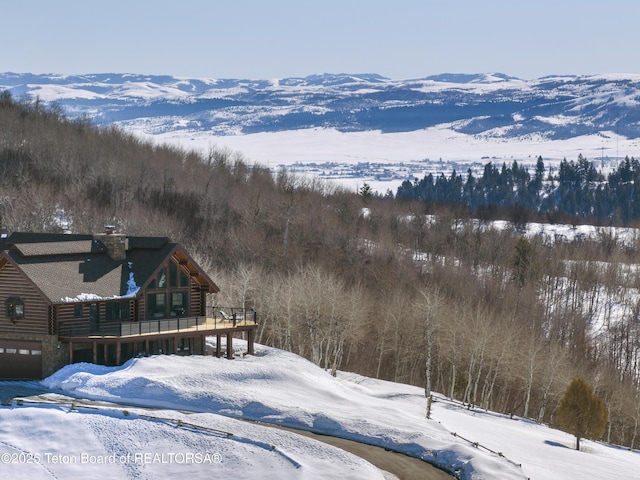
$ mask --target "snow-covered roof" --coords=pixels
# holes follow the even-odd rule
[[[101,236],[27,233],[17,232],[0,241],[0,249],[4,250],[5,260],[13,263],[43,294],[52,303],[64,303],[106,300],[135,297],[141,287],[145,285],[163,263],[173,254],[177,254],[186,260],[187,268],[197,273],[196,280],[209,286],[210,291],[217,291],[217,287],[195,263],[177,244],[164,237],[126,237],[125,259],[115,259],[110,256],[107,246],[100,240]]]

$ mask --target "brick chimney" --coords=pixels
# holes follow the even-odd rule
[[[126,234],[115,233],[115,227],[108,224],[105,228],[104,233],[94,235],[94,239],[102,242],[106,248],[109,256],[116,261],[123,261],[126,257]]]

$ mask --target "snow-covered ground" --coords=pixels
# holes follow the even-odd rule
[[[458,174],[465,175],[469,167],[477,174],[488,161],[501,166],[504,161],[509,165],[515,160],[520,164],[534,167],[538,156],[542,156],[546,167],[556,167],[564,159],[576,161],[579,154],[596,163],[598,168],[614,167],[626,156],[637,158],[640,154],[640,140],[622,137],[610,131],[563,140],[549,140],[533,136],[515,139],[507,139],[462,134],[445,125],[411,132],[383,133],[379,131],[341,132],[331,128],[318,128],[256,134],[216,136],[207,132],[183,130],[151,135],[139,124],[123,127],[144,138],[206,153],[213,147],[240,152],[248,163],[264,165],[275,171],[284,168],[298,174],[327,180],[353,190],[366,182],[382,194],[389,188],[394,194],[404,179],[423,178],[427,173],[448,175],[455,168]],[[369,167],[354,172],[354,165],[370,163]]]
[[[105,367],[88,364],[71,364],[42,382],[57,393],[48,397],[61,403],[10,405],[0,408],[0,458],[4,478],[24,479],[59,478],[169,478],[176,475],[194,478],[324,478],[383,479],[383,473],[362,460],[327,445],[289,433],[237,420],[245,419],[304,429],[374,444],[411,454],[455,471],[464,479],[568,479],[637,478],[640,462],[640,454],[586,440],[580,452],[573,450],[574,437],[529,421],[466,408],[437,394],[431,421],[426,419],[423,389],[368,378],[343,371],[336,378],[295,354],[257,345],[256,355],[230,360],[199,356],[158,356],[131,360],[121,367]],[[77,400],[73,407],[69,397],[93,399],[89,408]],[[115,402],[129,406],[116,408],[99,401]]]

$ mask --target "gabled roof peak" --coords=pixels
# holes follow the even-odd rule
[[[218,292],[218,288],[208,276],[184,250],[166,237],[132,237],[121,234],[78,235],[25,233],[17,232],[4,239],[0,239],[0,245],[4,251],[3,257],[10,261],[28,277],[52,303],[74,299],[88,292],[101,298],[115,298],[130,294],[129,281],[133,273],[136,285],[145,286],[162,266],[172,259],[197,283],[208,292]],[[120,248],[120,256],[115,255],[111,247]],[[110,240],[119,244],[109,246]]]

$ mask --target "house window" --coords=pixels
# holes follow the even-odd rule
[[[74,306],[74,316],[77,317],[82,317],[83,315],[83,304],[81,303],[76,303]]]
[[[148,317],[152,319],[155,318],[162,318],[166,316],[166,293],[152,293],[148,295]]]
[[[172,289],[178,286],[178,269],[177,265],[173,262],[170,262],[169,267],[169,274],[170,280],[169,285]]]
[[[188,316],[190,312],[189,303],[189,293],[188,288],[191,284],[191,280],[189,275],[180,264],[171,259],[159,268],[157,274],[151,279],[147,285],[146,317],[149,319],[155,319],[177,317],[184,317]]]
[[[105,320],[130,320],[130,306],[128,301],[118,301],[116,302],[110,302],[106,303],[105,308]]]
[[[179,341],[178,351],[189,351],[190,349],[190,343],[191,343],[189,338],[181,338]]]
[[[187,292],[171,292],[171,308],[170,315],[173,317],[181,317],[187,315]]]
[[[7,316],[12,320],[24,318],[24,303],[20,297],[9,297],[5,303]]]

